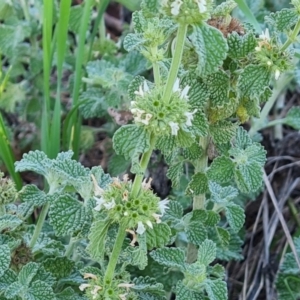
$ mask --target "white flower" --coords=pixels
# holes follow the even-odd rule
[[[275,80],[278,80],[280,75],[280,71],[277,69],[275,72]]]
[[[91,177],[93,182],[94,188],[94,195],[97,196],[101,196],[104,192],[104,190],[103,189],[99,187],[98,183],[94,175],[92,173]]]
[[[80,290],[83,291],[87,288],[91,286],[90,284],[81,284],[79,287]]]
[[[267,27],[264,32],[263,30],[261,35],[259,35],[259,38],[263,39],[267,41],[270,41],[270,37],[269,30]]]
[[[107,203],[103,203],[103,204],[107,210],[109,210],[115,207],[116,204],[114,199],[112,199],[112,201]]]
[[[152,215],[156,221],[157,225],[159,223],[161,223],[161,219],[159,219],[163,216],[155,213],[152,214]]]
[[[93,299],[96,299],[97,297],[97,295],[98,291],[102,289],[102,287],[95,285],[97,286],[95,286],[93,291],[91,291],[92,296],[93,294]]]
[[[96,207],[95,205],[94,210],[99,211],[100,211],[102,206],[105,202],[105,201],[102,197],[98,198],[99,197],[94,197],[94,198],[96,201]]]
[[[171,201],[167,199],[164,200],[163,200],[158,203],[159,209],[163,216],[164,212],[165,214],[166,209],[170,208],[168,207],[168,203]]]
[[[198,4],[199,12],[202,13],[203,13],[207,11],[206,4],[206,0],[196,0],[197,6]]]
[[[134,92],[135,95],[139,96],[144,97],[145,93],[147,93],[149,90],[149,88],[146,81],[144,81],[142,85],[139,86],[139,90]]]
[[[150,220],[148,220],[147,222],[146,220],[146,224],[152,229],[153,229],[153,226]]]
[[[180,10],[180,8],[183,2],[180,0],[175,0],[175,1],[171,3],[171,14],[175,16],[177,16],[179,14]]]
[[[149,121],[152,117],[152,114],[148,114],[150,113],[146,114],[145,119],[140,119],[140,123],[141,122],[146,125],[150,124],[149,123]]]
[[[255,47],[255,51],[260,52],[261,51],[261,47],[260,46],[256,46],[258,47]]]
[[[143,83],[144,92],[147,93],[149,91],[149,87],[146,81],[146,79]]]
[[[180,98],[183,99],[188,99],[188,93],[190,88],[191,87],[187,85],[186,87],[185,85],[185,87],[181,92]]]
[[[272,65],[272,62],[271,61],[267,61],[267,65],[270,66]]]
[[[178,123],[172,122],[173,121],[169,122],[169,126],[171,127],[171,134],[173,135],[177,135],[179,128],[179,127]]]
[[[141,235],[146,231],[145,227],[141,221],[138,222],[138,227],[136,231],[137,233]]]
[[[194,117],[194,115],[197,111],[197,109],[196,109],[192,112],[187,112],[183,114],[187,117],[186,125],[188,126],[192,126],[191,120],[192,121]]]
[[[136,101],[131,101],[130,103],[132,108],[133,107],[136,105]]]
[[[135,95],[139,96],[144,97],[144,92],[141,85],[139,86],[139,90],[134,92]]]
[[[180,82],[179,78],[177,78],[173,86],[173,92],[176,93],[177,91],[181,91],[180,90],[179,84]]]

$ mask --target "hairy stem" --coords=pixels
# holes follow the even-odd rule
[[[300,31],[300,21],[299,19],[295,26],[293,31],[292,32],[289,36],[289,37],[280,50],[283,51],[287,49],[293,42],[295,42]]]
[[[140,174],[137,174],[135,177],[132,188],[131,192],[131,196],[134,197],[138,196],[141,186],[142,181],[144,176],[145,171],[147,167],[153,150],[155,146],[156,138],[153,134],[150,138],[150,147],[148,151],[143,154],[140,162],[141,170]]]
[[[206,169],[208,164],[208,157],[206,153],[207,151],[208,141],[208,137],[201,137],[199,141],[199,145],[204,151],[204,155],[198,160],[196,165],[195,168],[195,173],[201,172],[205,172]],[[197,259],[198,249],[196,245],[189,243],[187,249],[187,263],[192,263],[196,261]],[[196,210],[205,209],[205,202],[206,198],[204,193],[200,195],[194,196],[193,201],[193,210]]]
[[[179,24],[179,25],[176,38],[176,44],[174,53],[167,81],[164,92],[163,98],[168,100],[171,96],[173,87],[177,77],[179,68],[181,62],[183,50],[187,32],[187,25],[183,24]]]
[[[43,207],[39,216],[38,221],[35,228],[32,238],[30,242],[30,248],[33,248],[39,236],[43,226],[45,220],[50,206],[50,203],[46,203]]]
[[[113,278],[115,269],[120,253],[121,252],[123,243],[126,236],[126,226],[120,224],[115,242],[109,261],[104,278],[104,283],[108,285],[110,285]]]

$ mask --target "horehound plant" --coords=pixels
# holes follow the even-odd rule
[[[133,182],[127,174],[122,178],[112,178],[99,167],[88,169],[72,159],[72,151],[61,153],[54,159],[50,159],[41,151],[28,152],[16,166],[18,172],[29,170],[44,176],[49,188],[40,191],[35,185],[26,185],[18,195],[22,202],[18,205],[13,204],[17,195],[10,181],[1,178],[1,189],[10,191],[1,194],[0,299],[102,299],[119,300],[132,299],[159,300],[174,297],[179,300],[202,299],[228,299],[224,267],[213,263],[216,259],[228,260],[241,258],[240,248],[243,243],[238,234],[244,223],[244,209],[235,201],[239,195],[260,191],[266,153],[261,145],[253,141],[241,125],[251,117],[259,117],[261,103],[267,101],[272,92],[270,84],[280,79],[281,74],[291,68],[292,53],[289,46],[298,34],[300,21],[300,1],[293,1],[295,8],[272,14],[268,20],[272,30],[266,29],[258,35],[249,24],[242,24],[230,15],[236,5],[234,1],[228,1],[216,7],[210,0],[197,0],[155,1],[143,1],[140,11],[133,13],[132,20],[135,31],[126,36],[123,47],[128,51],[140,51],[153,67],[154,83],[141,76],[134,77],[128,88],[128,105],[134,121],[119,128],[113,138],[115,152],[132,161],[131,172],[135,174]],[[178,186],[183,174],[183,165],[194,171],[185,191],[193,200],[191,210],[185,211],[177,199],[160,199],[151,190],[151,178],[144,178],[153,150],[160,150],[169,166],[167,174],[174,187]],[[177,274],[175,284],[169,288],[163,286],[161,277],[170,276],[160,272],[137,277],[133,268],[144,270],[152,263],[166,267],[170,274]],[[37,225],[27,225],[25,221],[37,207],[42,207]],[[279,33],[287,37],[283,42],[278,37]],[[86,80],[93,85],[93,77]]]

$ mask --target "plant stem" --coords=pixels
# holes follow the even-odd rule
[[[45,220],[50,206],[50,203],[46,203],[43,207],[38,219],[38,221],[35,228],[32,238],[30,242],[30,248],[33,248],[38,238],[43,226]]]
[[[109,261],[104,278],[104,283],[108,285],[110,285],[113,278],[114,273],[120,253],[122,249],[123,242],[125,238],[126,234],[126,226],[120,224],[115,242]]]
[[[299,19],[295,26],[293,31],[292,32],[289,36],[287,40],[284,44],[280,50],[283,51],[287,49],[292,43],[296,41],[298,35],[300,30],[300,19]]]
[[[65,255],[68,259],[72,253],[74,248],[76,244],[76,240],[73,238],[71,238],[67,247],[66,248]]]
[[[204,155],[198,160],[196,165],[195,168],[195,173],[201,172],[205,172],[206,169],[208,164],[208,157],[206,153],[207,151],[208,142],[209,138],[207,137],[200,137],[199,144],[204,151]],[[189,243],[187,249],[187,263],[191,263],[195,262],[197,258],[198,250],[197,246],[191,243]],[[193,201],[193,210],[196,210],[205,209],[205,202],[206,198],[204,193],[200,195],[194,196]]]
[[[171,65],[169,72],[167,81],[163,96],[164,99],[169,100],[171,96],[173,87],[177,77],[180,64],[182,57],[183,50],[187,32],[187,27],[188,25],[183,24],[179,24],[179,25],[176,38],[176,44],[174,53]]]
[[[142,181],[144,176],[145,171],[147,167],[153,150],[155,146],[156,138],[153,134],[150,138],[150,147],[148,151],[143,154],[140,162],[141,170],[141,172],[135,176],[131,192],[131,196],[134,197],[138,196],[141,186]]]
[[[260,130],[265,127],[265,123],[268,116],[278,97],[283,91],[287,86],[290,81],[291,81],[292,77],[291,75],[284,74],[281,79],[277,84],[273,91],[273,93],[271,97],[265,104],[261,112],[260,117],[259,119],[253,119],[251,128],[249,131],[250,136],[252,136]]]

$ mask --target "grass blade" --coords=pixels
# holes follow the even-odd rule
[[[257,32],[260,33],[261,31],[261,27],[259,23],[249,7],[245,0],[235,0],[235,1],[238,5],[239,9],[241,10],[248,20],[254,27]]]

